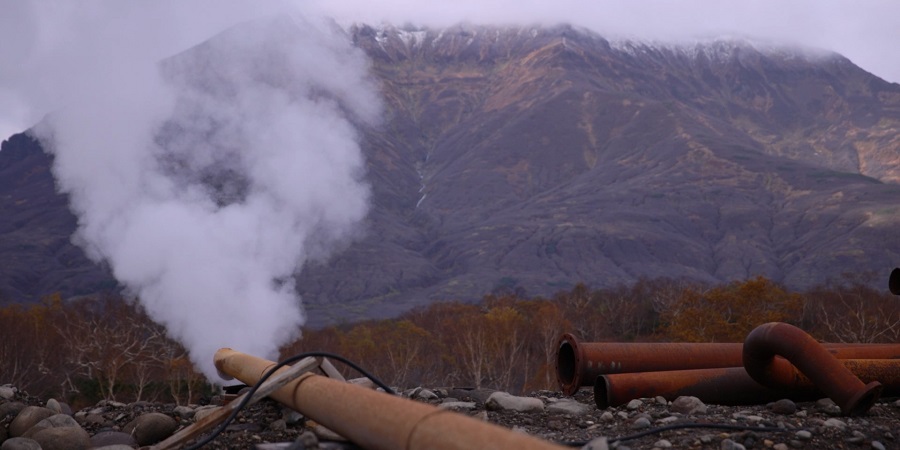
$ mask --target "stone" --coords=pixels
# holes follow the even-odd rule
[[[126,445],[116,444],[117,445],[112,445],[100,447],[92,447],[92,450],[132,450],[136,447]]]
[[[637,429],[643,429],[648,428],[652,425],[649,419],[645,417],[639,417],[633,422],[632,427],[632,428]]]
[[[308,449],[312,449],[319,448],[319,442],[318,438],[315,433],[311,431],[307,431],[300,434],[294,443],[297,443],[299,448]]]
[[[730,439],[725,439],[721,441],[720,448],[722,450],[746,450],[745,446],[734,441]]]
[[[34,438],[34,435],[44,429],[55,428],[64,428],[68,427],[80,429],[80,425],[70,416],[63,414],[56,414],[42,420],[27,430],[22,436],[29,438]]]
[[[581,450],[609,450],[609,446],[607,437],[598,437],[588,442],[585,446],[581,447]]]
[[[175,407],[173,411],[176,416],[186,419],[191,419],[195,413],[194,409],[187,406],[180,405]]]
[[[45,406],[49,409],[53,411],[57,414],[61,414],[63,412],[60,403],[56,400],[52,398],[47,401]]]
[[[832,399],[828,398],[819,399],[816,403],[816,409],[827,414],[835,416],[841,415],[840,407],[836,405]]]
[[[841,420],[834,418],[829,418],[831,419],[827,419],[824,423],[824,426],[829,427],[837,428],[842,430],[847,428],[847,423]]]
[[[797,411],[797,407],[796,403],[789,399],[782,399],[768,405],[768,409],[774,413],[784,415],[789,415],[793,414]]]
[[[544,411],[544,403],[540,399],[529,397],[518,397],[505,392],[495,392],[489,397],[485,403],[486,409],[496,411],[512,411],[529,413],[536,412],[540,412]]]
[[[27,406],[18,413],[16,417],[9,426],[9,432],[11,437],[21,437],[33,426],[44,419],[54,415],[53,411],[44,407],[32,406]]]
[[[664,406],[668,405],[668,402],[665,397],[660,396],[656,396],[655,399],[656,403],[660,405]]]
[[[800,430],[795,433],[796,438],[802,441],[807,441],[812,439],[812,434],[810,431],[806,430]]]
[[[0,450],[42,450],[41,446],[38,442],[33,440],[34,439],[19,437],[15,437],[10,439],[5,440],[0,446]]]
[[[599,419],[602,422],[613,422],[615,419],[612,413],[608,411],[604,411],[601,415]]]
[[[656,448],[669,448],[673,447],[673,444],[669,441],[665,439],[662,439],[656,442],[652,445]]]
[[[880,441],[874,440],[871,442],[871,446],[873,449],[880,450],[885,450],[886,448]]]
[[[91,448],[91,444],[90,437],[86,431],[79,427],[56,427],[42,429],[33,435],[32,439],[38,442],[43,450],[82,450]]]
[[[173,418],[161,413],[146,413],[136,418],[124,426],[122,431],[133,436],[140,446],[146,446],[154,444],[163,440],[173,434],[179,425]]]
[[[472,410],[476,408],[476,403],[474,402],[448,401],[446,401],[437,405],[439,408],[455,410]]]
[[[705,415],[707,412],[707,407],[699,398],[691,396],[680,396],[673,401],[669,407],[670,411],[688,415]]]
[[[634,399],[630,401],[626,404],[626,409],[631,410],[636,410],[643,406],[643,402],[638,399]]]
[[[418,388],[416,393],[414,394],[414,398],[425,400],[435,400],[439,399],[438,395],[432,391],[428,389],[422,388]]]
[[[566,414],[574,416],[581,416],[586,414],[595,409],[586,404],[577,401],[573,399],[563,398],[547,406],[547,411],[551,413],[560,414]]]
[[[132,448],[137,447],[138,444],[134,437],[127,433],[116,431],[100,431],[90,438],[92,447],[102,447],[119,446],[123,445]]]
[[[287,429],[287,425],[285,420],[281,419],[279,419],[272,421],[269,425],[269,429],[273,431],[278,432],[284,431]]]
[[[24,403],[15,401],[16,402],[8,402],[0,404],[0,420],[2,420],[8,416],[14,416],[18,414],[27,406]]]
[[[773,450],[789,450],[789,446],[787,444],[781,443],[777,443],[772,446]]]
[[[17,392],[16,388],[9,385],[0,386],[0,399],[7,400],[14,398]]]

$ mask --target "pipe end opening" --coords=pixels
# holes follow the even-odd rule
[[[867,384],[864,389],[857,393],[847,401],[846,405],[842,409],[843,415],[853,417],[865,415],[867,412],[875,403],[879,399],[884,387],[881,383],[874,381]]]

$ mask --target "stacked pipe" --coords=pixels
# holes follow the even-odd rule
[[[556,368],[559,384],[564,394],[573,395],[580,387],[593,385],[595,402],[599,408],[622,405],[632,399],[661,396],[670,400],[683,395],[695,396],[706,402],[729,405],[754,404],[788,398],[795,400],[811,400],[827,395],[833,398],[845,415],[859,415],[865,413],[877,399],[883,388],[888,395],[900,395],[900,344],[820,344],[801,330],[785,323],[769,323],[756,328],[743,343],[704,344],[672,343],[583,343],[570,334],[564,334],[558,343]],[[900,293],[900,271],[896,284]]]

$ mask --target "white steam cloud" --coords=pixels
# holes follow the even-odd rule
[[[108,262],[116,278],[136,294],[151,316],[188,348],[195,364],[211,379],[216,379],[211,355],[223,345],[273,359],[280,345],[297,336],[305,318],[291,278],[306,259],[319,256],[350,237],[367,212],[368,188],[362,179],[364,166],[354,124],[372,124],[380,113],[375,87],[368,81],[365,55],[352,47],[347,36],[324,21],[283,14],[240,24],[198,46],[162,62],[140,48],[111,70],[86,71],[78,75],[91,77],[35,130],[55,155],[54,172],[61,190],[70,194],[71,206],[80,219],[75,239],[94,260]]]

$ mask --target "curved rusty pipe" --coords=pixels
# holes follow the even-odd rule
[[[883,387],[879,382],[875,381],[865,384],[848,369],[823,346],[805,332],[789,324],[773,322],[759,326],[748,334],[743,347],[743,365],[749,375],[760,384],[774,388],[793,385],[797,375],[790,369],[792,364],[840,407],[843,414],[847,416],[863,415],[873,405],[880,395]],[[775,356],[780,356],[788,360],[791,364],[778,361]]]
[[[562,334],[557,346],[556,363],[557,378],[560,388],[565,395],[574,395],[580,387],[593,385],[598,376],[621,373],[650,372],[735,367],[743,366],[742,343],[638,343],[582,342],[570,333]],[[823,344],[831,354],[840,359],[900,359],[900,344]]]

